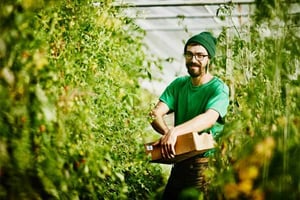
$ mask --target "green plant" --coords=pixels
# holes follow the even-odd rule
[[[1,2],[0,11],[0,96],[0,134],[0,197],[6,199],[139,199],[149,196],[159,188],[162,177],[160,166],[150,165],[145,157],[141,137],[148,124],[146,117],[148,107],[138,80],[147,76],[146,57],[142,49],[143,32],[138,30],[133,21],[122,14],[121,10],[112,6],[110,1],[101,1],[101,6],[96,6],[90,1],[41,1],[37,2],[27,0]]]
[[[299,132],[300,128],[299,117],[299,97],[300,93],[299,76],[299,60],[300,50],[297,44],[299,40],[299,27],[297,27],[295,19],[300,17],[298,13],[293,13],[293,6],[299,6],[299,3],[291,1],[286,2],[278,0],[279,1],[257,1],[255,12],[251,25],[240,30],[238,35],[226,30],[222,33],[220,47],[223,48],[223,54],[231,56],[217,62],[226,64],[227,79],[232,90],[231,103],[223,138],[220,142],[216,156],[216,160],[213,164],[212,170],[207,173],[212,180],[212,193],[216,199],[296,199],[300,196],[299,184],[300,166],[296,156],[299,151]],[[226,62],[229,58],[232,62]]]

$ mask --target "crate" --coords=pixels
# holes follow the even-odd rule
[[[170,159],[165,159],[162,157],[160,145],[156,145],[154,146],[152,145],[156,142],[147,143],[145,144],[145,148],[146,154],[150,156],[151,158],[151,162],[169,164],[179,162],[205,152],[210,149],[214,148],[215,143],[212,134],[204,133],[200,134],[196,132],[191,132],[193,133],[188,133],[177,137],[177,141],[175,145],[175,157]]]

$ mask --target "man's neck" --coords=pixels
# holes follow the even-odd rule
[[[211,79],[212,81],[213,76],[209,73],[205,73],[204,75],[196,77],[191,77],[191,79],[193,86],[199,86],[209,82]]]

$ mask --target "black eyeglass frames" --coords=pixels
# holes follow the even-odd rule
[[[201,53],[197,53],[193,54],[192,52],[187,51],[186,53],[185,51],[184,57],[188,60],[192,60],[194,56],[196,59],[196,60],[201,61],[205,58],[204,57],[208,56],[210,55],[205,55]]]

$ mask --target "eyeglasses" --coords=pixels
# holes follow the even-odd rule
[[[201,61],[205,58],[203,57],[210,56],[208,55],[204,55],[200,53],[197,53],[193,54],[192,52],[187,51],[184,55],[187,60],[192,60],[195,55],[196,60]]]

